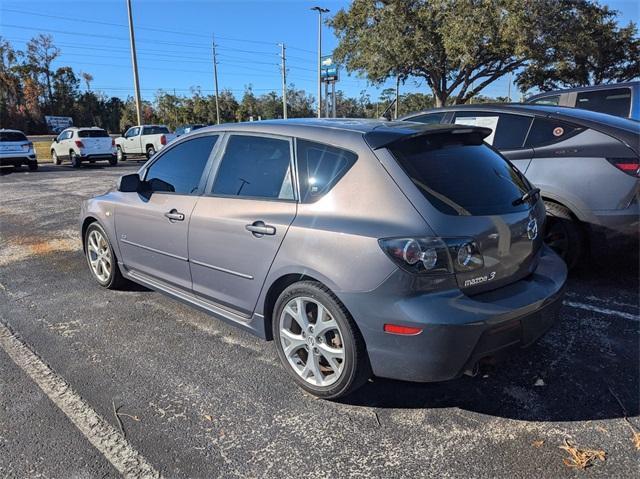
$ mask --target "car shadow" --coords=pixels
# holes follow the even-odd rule
[[[420,384],[376,378],[340,402],[355,405],[385,408],[458,408],[478,413],[511,419],[533,421],[579,421],[639,416],[640,412],[640,323],[638,313],[638,238],[614,236],[597,240],[592,246],[593,262],[573,272],[568,283],[568,292],[559,323],[532,347],[519,351],[505,362],[483,371],[473,378],[465,377],[447,382]],[[567,304],[579,301],[577,307]]]

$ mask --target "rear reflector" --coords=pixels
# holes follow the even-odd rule
[[[635,176],[639,176],[640,170],[640,158],[606,158],[609,162],[620,170],[630,175]]]
[[[384,331],[388,333],[402,335],[416,335],[421,333],[423,329],[419,328],[402,326],[391,324],[384,324]]]

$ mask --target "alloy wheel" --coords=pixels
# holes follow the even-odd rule
[[[331,315],[328,309],[315,299],[307,297],[297,297],[290,300],[283,309],[279,319],[279,337],[285,357],[292,368],[303,380],[312,385],[323,387],[333,385],[340,377],[344,368],[345,354],[343,337],[338,323]]]
[[[113,263],[111,254],[111,250],[107,241],[99,230],[93,229],[89,234],[87,242],[87,255],[92,271],[98,280],[102,283],[106,283],[110,279]]]

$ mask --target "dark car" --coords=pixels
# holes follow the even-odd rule
[[[221,125],[185,135],[168,145],[134,174],[122,177],[117,190],[82,203],[81,228],[87,262],[94,279],[105,288],[116,288],[127,278],[172,296],[266,339],[274,338],[281,363],[299,385],[322,398],[337,398],[362,385],[370,375],[415,381],[442,381],[475,371],[479,361],[534,342],[556,322],[566,279],[566,264],[542,242],[539,232],[545,217],[544,205],[524,176],[482,140],[492,131],[484,128],[359,120],[283,120]]]
[[[535,186],[539,188],[547,210],[548,219],[545,235],[546,242],[562,256],[570,267],[575,266],[584,252],[588,249],[589,224],[625,233],[637,231],[639,218],[638,194],[640,124],[634,121],[613,116],[573,108],[516,104],[483,104],[479,105],[461,105],[413,113],[400,119],[424,123],[460,124],[489,127],[494,131],[485,140],[519,168]]]
[[[640,81],[598,85],[544,92],[530,97],[525,101],[529,104],[574,107],[632,119],[638,121],[640,120]]]

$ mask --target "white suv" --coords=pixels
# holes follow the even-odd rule
[[[97,127],[71,127],[62,131],[54,141],[51,146],[51,153],[54,164],[59,165],[64,160],[69,159],[74,168],[80,167],[82,161],[88,161],[93,164],[96,161],[106,160],[112,165],[116,165],[117,161],[116,150],[114,141],[105,130]]]
[[[0,129],[0,166],[11,165],[18,169],[21,165],[27,165],[31,171],[37,171],[38,165],[32,142],[28,140],[24,133],[18,130]]]

